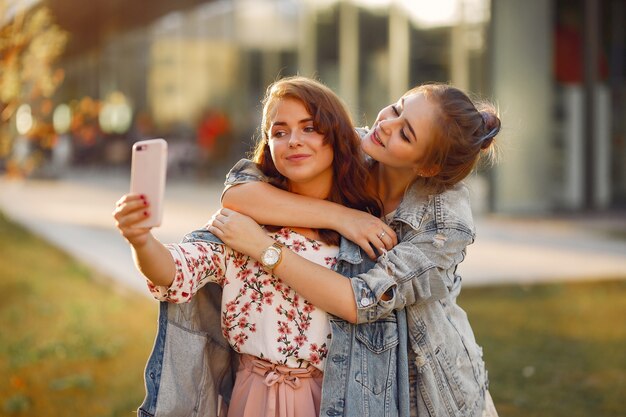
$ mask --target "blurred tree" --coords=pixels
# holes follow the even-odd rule
[[[38,103],[48,102],[63,79],[64,75],[63,70],[55,67],[55,62],[64,51],[69,35],[55,23],[54,18],[47,7],[41,6],[18,10],[18,2],[4,0],[0,0],[0,126],[4,126],[0,135],[0,159],[6,158],[12,147],[13,137],[8,131],[8,122],[22,103],[30,103],[33,107],[33,115],[36,119]],[[37,129],[37,119],[33,128]]]

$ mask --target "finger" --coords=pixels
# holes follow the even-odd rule
[[[210,225],[207,230],[217,237],[222,238],[224,235],[223,231],[219,228],[215,226],[211,225]]]
[[[113,216],[117,218],[121,216],[125,216],[131,213],[141,210],[145,210],[149,207],[149,203],[144,199],[133,199],[133,200],[125,202],[115,208],[113,212]]]
[[[390,241],[386,234],[381,238],[380,235],[377,235],[376,238],[372,239],[370,243],[375,248],[380,252],[380,248],[387,250],[387,245],[386,240]]]
[[[376,259],[376,255],[369,241],[367,240],[363,240],[359,242],[356,242],[363,250],[368,256],[371,259]]]
[[[379,236],[379,239],[383,246],[379,245],[375,247],[379,247],[377,248],[383,247],[387,250],[391,250],[394,246],[393,239],[392,237],[385,233],[381,239]]]
[[[126,204],[125,208],[127,212],[133,212],[139,210],[146,210],[149,206],[149,202],[145,199],[137,199]]]
[[[123,235],[125,238],[130,239],[141,236],[145,234],[150,232],[150,228],[129,228],[124,230]]]
[[[397,245],[398,241],[397,236],[394,230],[389,226],[385,224],[383,227],[383,229],[388,237],[392,239],[391,240],[392,246],[393,246]],[[386,248],[389,249],[391,248]]]
[[[230,209],[226,208],[222,208],[219,210],[219,214],[221,214],[225,216],[228,216],[235,212],[234,211]]]
[[[370,243],[373,247],[378,248],[385,245],[383,239],[386,235],[383,233],[377,232],[379,233],[375,233],[372,235],[368,235],[368,239]]]
[[[222,208],[216,212],[213,217],[216,218],[221,218],[222,220],[222,221],[229,217],[229,213],[232,211],[226,208]]]
[[[379,229],[375,230],[377,231],[372,231],[368,233],[367,233],[366,237],[372,245],[376,248],[378,248],[385,244],[383,239],[386,237],[386,232]]]
[[[226,219],[222,217],[222,219],[220,219],[217,217],[216,217],[210,221],[209,224],[220,228],[224,226],[225,222]]]
[[[129,195],[123,195],[116,203],[116,207],[119,207],[125,204],[127,201],[129,197]]]
[[[381,231],[376,235],[378,239],[380,239],[384,245],[384,247],[388,250],[392,249],[397,243],[397,238],[396,234],[388,225],[384,224]],[[378,244],[374,247],[380,247]],[[376,243],[375,241],[371,243]]]
[[[228,216],[219,212],[221,213],[217,213],[214,217],[214,219],[220,221],[221,223],[225,223],[228,219]]]
[[[216,218],[219,214],[219,210],[212,214],[212,215],[208,220],[202,228],[208,230],[209,226],[214,222]]]
[[[125,215],[118,219],[117,224],[118,228],[132,227],[139,222],[149,217],[151,213],[147,210],[141,210],[143,211],[138,211]]]
[[[120,206],[124,204],[139,200],[147,200],[147,198],[144,194],[130,193],[123,196],[117,201],[116,206]]]

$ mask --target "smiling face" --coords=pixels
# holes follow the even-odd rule
[[[283,98],[276,103],[270,114],[269,132],[267,132],[268,142],[273,162],[278,172],[288,179],[290,191],[305,195],[321,198],[326,198],[330,191],[333,179],[333,147],[325,142],[325,136],[317,132],[311,115],[301,101],[291,98]]]
[[[437,116],[438,107],[426,98],[423,93],[418,92],[403,97],[397,102],[382,109],[379,114],[374,125],[362,141],[362,148],[370,157],[384,165],[392,168],[411,169],[423,176],[428,176],[429,169],[424,165],[424,159],[433,141],[433,122]]]

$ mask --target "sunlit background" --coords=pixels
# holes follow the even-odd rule
[[[259,101],[267,85],[278,77],[295,74],[317,77],[346,99],[359,125],[371,124],[380,108],[415,84],[431,81],[450,82],[499,105],[504,126],[500,139],[504,163],[473,178],[484,189],[475,205],[488,211],[522,213],[613,209],[626,205],[626,127],[625,0],[543,0],[523,1],[501,0],[217,0],[151,1],[93,0],[1,1],[2,31],[0,83],[1,93],[0,170],[14,176],[58,176],[74,166],[127,166],[131,141],[162,136],[171,143],[170,172],[195,172],[205,175],[220,175],[249,149],[260,121]]]
[[[358,125],[371,125],[379,109],[412,87],[423,82],[449,82],[499,106],[503,127],[497,139],[501,157],[497,166],[481,168],[468,179],[478,235],[458,269],[465,285],[458,303],[468,312],[479,343],[483,346],[494,398],[501,416],[552,417],[622,416],[626,377],[626,326],[626,153],[626,0],[0,0],[0,345],[0,416],[134,416],[144,394],[142,371],[154,339],[157,308],[133,263],[128,246],[115,230],[110,208],[128,188],[131,143],[161,136],[170,144],[164,223],[153,233],[164,242],[177,241],[187,232],[201,226],[218,206],[225,172],[250,149],[259,131],[262,97],[267,86],[278,77],[297,74],[316,77],[336,91],[347,102]]]

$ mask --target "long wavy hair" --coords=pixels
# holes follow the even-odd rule
[[[253,160],[264,174],[268,176],[272,184],[282,189],[289,190],[289,180],[278,172],[271,156],[269,142],[272,113],[280,101],[288,98],[300,101],[312,117],[315,130],[324,136],[324,143],[332,146],[334,155],[332,164],[333,178],[331,189],[327,200],[352,208],[369,212],[377,217],[381,215],[381,207],[379,201],[368,185],[369,172],[360,145],[360,139],[354,128],[350,115],[341,99],[330,89],[316,80],[299,76],[280,79],[267,88],[263,102],[263,113],[261,131],[253,156]],[[319,231],[321,240],[333,244],[339,244],[340,235],[333,231],[323,229]]]

